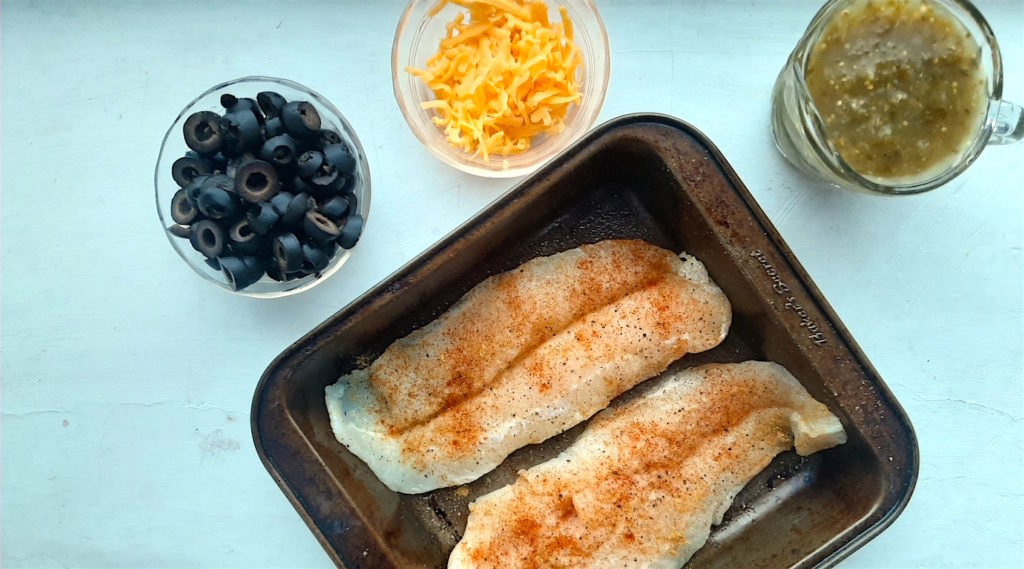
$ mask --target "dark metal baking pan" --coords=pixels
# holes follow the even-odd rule
[[[553,456],[579,435],[582,425],[548,441],[518,451],[493,472],[470,485],[408,496],[390,491],[332,436],[324,403],[324,387],[355,367],[368,365],[388,344],[434,319],[479,281],[533,258],[607,238],[640,238],[675,251],[686,251],[700,258],[734,305],[733,326],[725,342],[711,351],[683,358],[674,367],[752,359],[774,360],[784,365],[841,419],[849,435],[849,443],[805,458],[786,452],[743,489],[705,547],[692,558],[689,567],[830,567],[887,527],[908,503],[917,475],[918,451],[912,427],[895,399],[718,150],[696,129],[671,117],[633,114],[607,122],[437,244],[299,340],[270,364],[255,391],[251,418],[255,444],[264,464],[337,565],[352,568],[444,568],[449,552],[464,531],[469,501],[513,480],[516,471]]]

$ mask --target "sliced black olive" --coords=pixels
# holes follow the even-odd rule
[[[227,156],[237,156],[247,151],[257,150],[261,142],[261,129],[255,115],[249,110],[242,110],[227,114],[220,118],[220,131],[223,142],[221,150]]]
[[[326,268],[330,262],[333,255],[333,251],[324,248],[318,245],[304,244],[302,248],[304,258],[302,268],[308,272],[318,272]]]
[[[263,268],[248,264],[241,258],[234,256],[226,256],[219,259],[222,270],[232,290],[241,290],[257,282],[263,275]]]
[[[209,267],[216,271],[221,271],[221,265],[218,258],[208,258],[203,260]]]
[[[342,143],[342,139],[338,133],[329,129],[322,129],[318,132],[317,139],[317,147],[321,149],[329,145]]]
[[[351,177],[342,175],[340,171],[335,170],[338,174],[331,183],[324,187],[318,188],[318,195],[325,196],[329,196],[338,194],[344,191],[348,187]]]
[[[189,116],[183,124],[184,139],[189,148],[201,154],[213,154],[221,147],[222,141],[220,122],[221,117],[216,113],[209,111],[200,111]]]
[[[202,186],[210,176],[198,176],[191,181],[187,186],[183,188],[189,201],[194,205],[197,205],[198,195]]]
[[[286,273],[283,273],[280,267],[277,263],[275,258],[275,262],[267,264],[266,268],[266,272],[267,276],[273,280],[280,282],[283,282],[290,279]]]
[[[298,238],[293,233],[285,233],[280,235],[274,240],[272,248],[273,254],[277,262],[283,273],[290,273],[300,270],[303,260],[303,256],[301,244]]]
[[[238,98],[236,103],[227,109],[227,113],[235,113],[243,111],[248,111],[253,114],[260,125],[263,125],[265,121],[263,114],[256,101],[250,98]]]
[[[175,224],[173,224],[166,229],[171,234],[176,237],[183,238],[189,238],[190,234],[190,229],[186,226]]]
[[[349,214],[358,212],[358,199],[353,192],[343,194],[343,196],[349,204]]]
[[[345,249],[350,249],[356,245],[361,235],[363,227],[363,220],[362,216],[356,214],[348,217],[339,237],[338,244]]]
[[[213,169],[214,173],[222,174],[226,172],[227,162],[228,158],[221,152],[217,152],[217,153],[213,155],[208,157],[209,160]]]
[[[316,207],[315,199],[306,193],[302,193],[295,196],[288,205],[281,218],[281,222],[288,227],[296,226],[300,225],[305,214]]]
[[[233,178],[236,177],[239,169],[257,159],[253,153],[246,152],[238,156],[233,157],[228,160],[226,165],[225,174]]]
[[[313,193],[315,189],[307,183],[301,178],[297,174],[292,177],[290,187],[292,193]]]
[[[258,235],[252,230],[247,219],[241,219],[232,225],[228,232],[228,237],[231,243],[238,243],[250,241]]]
[[[224,230],[215,222],[211,220],[202,220],[193,224],[190,228],[190,241],[194,249],[198,251],[208,258],[219,257],[224,250],[226,243],[226,238]]]
[[[209,177],[202,185],[199,192],[197,202],[198,209],[206,216],[215,219],[220,219],[232,216],[238,212],[240,207],[236,197],[233,193],[234,184],[230,177],[223,175]]]
[[[241,257],[242,261],[248,266],[263,272],[266,268],[268,264],[268,259],[259,256],[251,255],[246,255]],[[269,263],[273,265],[277,263]]]
[[[301,154],[298,158],[296,164],[296,172],[302,178],[309,178],[318,172],[324,161],[324,156],[320,151],[314,150],[310,150]]]
[[[255,233],[259,235],[263,235],[269,232],[275,226],[280,216],[269,202],[259,204],[248,212],[246,218],[248,220],[250,229]]]
[[[338,195],[332,197],[323,204],[320,208],[321,213],[328,218],[336,222],[344,218],[349,211],[350,205],[345,196]]]
[[[266,249],[266,242],[256,233],[252,229],[247,218],[243,218],[231,226],[228,232],[229,248],[234,252],[244,254],[256,254]]]
[[[286,131],[294,137],[301,139],[308,139],[316,136],[321,126],[321,117],[313,105],[305,101],[290,101],[283,106],[280,115]]]
[[[272,198],[269,203],[273,207],[274,211],[280,215],[284,215],[289,205],[296,195],[289,192],[280,192]]]
[[[222,107],[229,109],[237,103],[239,99],[232,94],[228,93],[225,93],[220,96],[219,100]]]
[[[196,192],[196,200],[203,187],[218,187],[230,192],[234,192],[234,183],[233,178],[225,174],[215,174],[205,178],[200,185],[200,192]]]
[[[192,180],[201,175],[208,175],[212,173],[212,166],[206,161],[197,157],[185,156],[177,159],[172,165],[171,170],[172,177],[177,184],[181,187],[187,186]]]
[[[326,162],[334,167],[344,175],[350,175],[354,173],[356,168],[356,161],[347,145],[343,144],[334,144],[324,147],[323,152]]]
[[[339,184],[338,180],[341,174],[338,170],[327,164],[323,164],[308,180],[309,185],[318,191],[327,190]]]
[[[283,96],[275,92],[269,91],[265,91],[257,94],[256,100],[259,106],[268,118],[278,117],[287,101]]]
[[[262,128],[264,139],[269,139],[286,133],[282,122],[281,121],[280,117],[273,117],[266,120]]]
[[[297,157],[297,148],[294,139],[290,136],[286,134],[269,138],[262,146],[260,152],[260,158],[280,169],[285,169],[290,167],[295,164]]]
[[[306,236],[314,241],[318,243],[326,243],[336,240],[339,236],[341,231],[337,225],[330,219],[322,213],[314,211],[308,211],[303,220],[303,229]]]
[[[260,160],[255,160],[243,166],[237,171],[234,182],[235,192],[246,201],[253,203],[260,203],[268,200],[277,194],[279,190],[279,181],[277,172],[271,164]]]
[[[173,195],[170,206],[172,219],[178,224],[187,225],[195,221],[199,215],[199,211],[196,206],[188,199],[188,195],[184,189],[180,189]]]

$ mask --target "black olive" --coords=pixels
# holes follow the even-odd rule
[[[196,206],[188,198],[185,189],[180,189],[173,195],[170,208],[172,220],[178,224],[187,225],[196,220],[200,213]]]
[[[341,193],[341,192],[347,188],[351,178],[343,175],[340,171],[336,170],[337,175],[331,183],[323,187],[317,187],[318,195],[323,196],[329,196]]]
[[[301,139],[308,139],[316,136],[321,126],[321,117],[313,105],[305,101],[290,101],[283,106],[280,115],[286,131],[294,137]]]
[[[354,173],[356,168],[356,161],[348,147],[343,144],[335,144],[324,147],[323,152],[325,160],[328,164],[332,165],[344,175],[350,175]]]
[[[224,230],[216,223],[211,220],[202,220],[193,224],[190,228],[190,241],[194,249],[198,251],[208,258],[219,257],[224,250],[226,243],[226,238]]]
[[[228,158],[222,152],[218,152],[208,158],[215,173],[222,174],[226,172]]]
[[[238,170],[244,166],[258,159],[250,151],[237,156],[228,159],[226,166],[225,174],[233,178],[236,177]]]
[[[344,226],[338,239],[338,244],[345,249],[350,249],[356,245],[361,235],[363,227],[363,219],[361,215],[356,214],[348,217]]]
[[[250,98],[242,98],[237,99],[236,103],[227,109],[227,113],[235,113],[243,111],[248,111],[253,114],[260,125],[263,125],[265,121],[263,114],[256,101]]]
[[[208,258],[204,260],[205,264],[211,268],[216,271],[221,271],[221,266],[218,258]]]
[[[358,212],[358,200],[354,193],[349,192],[342,195],[349,204],[349,214]]]
[[[301,244],[298,238],[293,233],[285,233],[280,235],[274,240],[272,248],[274,257],[283,273],[291,273],[300,270],[303,260],[303,256]]]
[[[289,192],[280,192],[270,200],[270,204],[276,213],[283,216],[292,200],[294,199],[295,195]]]
[[[285,134],[273,137],[267,140],[263,145],[260,151],[260,158],[279,169],[284,169],[296,164],[297,148],[294,139],[290,136]]]
[[[279,116],[267,119],[262,128],[263,135],[264,139],[269,139],[286,133],[282,122]]]
[[[248,212],[246,218],[249,222],[249,226],[252,231],[259,235],[263,235],[269,232],[275,226],[280,216],[269,202],[259,204]]]
[[[256,100],[259,106],[268,118],[278,117],[287,101],[283,96],[275,92],[265,91],[257,94]]]
[[[233,290],[241,290],[255,283],[263,276],[263,269],[251,263],[247,263],[241,258],[234,256],[226,256],[219,259],[222,270],[227,279],[229,284]]]
[[[220,118],[220,132],[223,139],[221,150],[227,156],[237,156],[249,151],[258,149],[261,142],[261,129],[255,115],[250,110],[240,110],[240,111],[227,114]]]
[[[333,130],[327,129],[322,129],[318,132],[317,139],[317,147],[321,149],[329,145],[342,143],[342,139],[338,133]]]
[[[225,174],[215,174],[205,178],[200,185],[200,190],[204,187],[208,187],[215,186],[224,189],[229,192],[234,192],[234,183],[233,178]],[[198,194],[202,192],[196,192],[196,198],[198,201]]]
[[[239,211],[239,204],[236,197],[233,193],[234,183],[229,177],[222,175],[209,177],[200,188],[197,200],[198,209],[206,216],[215,219],[220,219],[232,216]]]
[[[243,166],[237,171],[234,182],[235,192],[243,199],[251,203],[260,203],[266,201],[276,195],[279,190],[279,181],[277,172],[271,164],[260,160],[255,160]]]
[[[256,254],[266,249],[266,243],[257,233],[253,231],[248,220],[243,218],[231,226],[228,232],[229,247],[233,252],[245,254]]]
[[[301,154],[298,158],[296,164],[296,171],[299,176],[307,179],[317,173],[323,164],[324,160],[324,156],[320,151],[314,150],[310,150]]]
[[[303,256],[303,262],[302,269],[308,272],[318,272],[327,267],[333,256],[333,248],[326,248],[321,245],[305,244],[302,246]]]
[[[238,98],[229,93],[225,93],[220,96],[219,100],[222,107],[226,109],[230,109],[232,107],[238,102]]]
[[[331,198],[320,206],[320,212],[328,218],[336,222],[344,218],[349,211],[350,205],[345,196],[338,195]]]
[[[318,243],[325,243],[333,241],[337,239],[341,232],[337,225],[330,219],[322,213],[314,211],[308,211],[303,220],[303,229],[306,236],[314,241]]]
[[[175,160],[171,167],[171,173],[174,180],[180,187],[184,187],[197,177],[203,175],[208,175],[212,173],[212,167],[209,162],[197,157],[184,156]]]
[[[295,196],[290,202],[281,217],[281,221],[285,226],[290,227],[300,225],[305,214],[316,207],[315,199],[306,193],[302,193]]]
[[[290,186],[292,193],[313,193],[315,189],[304,181],[303,179],[296,174],[292,178]]]
[[[222,143],[222,136],[220,124],[221,115],[210,111],[200,111],[189,116],[183,124],[184,139],[189,148],[201,154],[212,154],[218,151]]]
[[[275,262],[266,264],[266,275],[274,281],[283,282],[291,279],[288,274],[282,272],[281,268],[277,263],[275,258]]]
[[[189,238],[190,234],[190,229],[186,226],[175,224],[173,224],[166,229],[172,235],[176,237],[183,238]]]
[[[183,188],[189,201],[194,205],[197,205],[198,195],[202,186],[210,176],[198,176],[191,181],[187,186]]]
[[[308,179],[308,183],[316,190],[323,193],[327,193],[327,190],[344,183],[344,179],[339,185],[339,179],[342,174],[332,166],[324,164]]]

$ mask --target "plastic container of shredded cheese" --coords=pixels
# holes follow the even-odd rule
[[[530,137],[528,149],[503,155],[500,145],[472,144],[473,152],[452,143],[443,126],[437,124],[440,113],[434,105],[441,105],[435,93],[420,76],[410,73],[409,69],[427,70],[430,60],[443,50],[441,43],[448,34],[448,27],[461,13],[465,23],[472,23],[469,10],[455,2],[441,3],[437,0],[411,0],[398,24],[392,52],[392,79],[396,100],[413,133],[431,152],[447,164],[469,173],[486,177],[515,177],[528,174],[558,154],[586,132],[594,123],[603,104],[610,73],[609,45],[605,26],[592,0],[544,0],[548,10],[547,18],[551,25],[560,25],[567,16],[572,40],[579,53],[578,64],[573,67],[574,78],[578,85],[579,101],[569,104],[560,125]],[[510,103],[494,95],[494,89],[488,89],[488,95],[479,94],[465,104],[493,105],[496,109]],[[517,5],[517,0],[485,0],[484,4]],[[528,73],[526,68],[505,73],[506,77]],[[506,60],[494,63],[507,69],[516,63]],[[545,66],[534,61],[529,67],[530,73]],[[472,127],[462,123],[468,138],[472,138]],[[544,89],[538,85],[530,94]],[[464,107],[454,113],[463,116]],[[550,100],[559,100],[560,92]]]

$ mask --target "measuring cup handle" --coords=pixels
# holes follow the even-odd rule
[[[998,110],[992,121],[992,135],[990,139],[990,143],[995,144],[1007,144],[1019,142],[1024,138],[1024,110],[1021,106],[1005,101],[1000,101]]]

